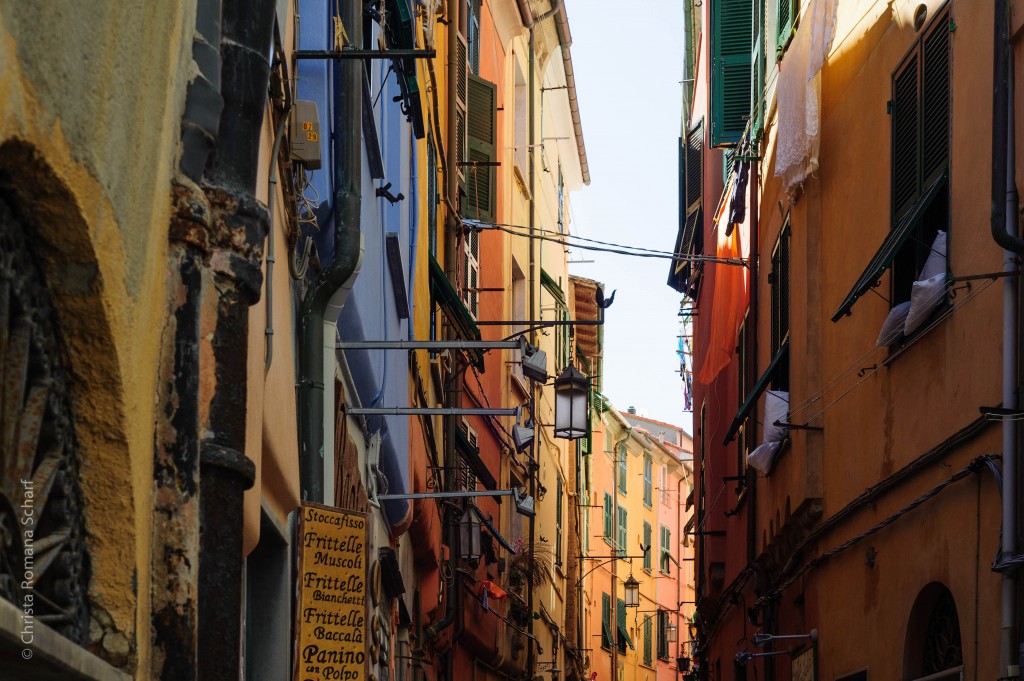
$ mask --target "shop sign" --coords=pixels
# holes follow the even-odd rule
[[[815,656],[816,648],[812,646],[792,658],[791,665],[791,677],[792,681],[816,681],[816,661]]]
[[[301,508],[298,532],[296,642],[294,681],[365,681],[367,674],[367,604],[366,593],[369,535],[369,523],[365,514],[305,502]]]

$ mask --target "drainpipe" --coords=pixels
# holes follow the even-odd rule
[[[334,174],[334,205],[335,255],[333,262],[320,272],[303,299],[299,323],[299,354],[298,409],[300,425],[300,471],[302,500],[335,504],[333,489],[325,489],[326,467],[334,461],[334,451],[325,451],[328,427],[333,440],[335,346],[336,322],[360,269],[363,253],[363,245],[360,230],[362,149],[361,142],[362,98],[362,63],[358,60],[337,60],[333,66],[335,108],[333,147],[335,163]],[[343,3],[343,21],[353,44],[362,45],[362,4],[357,2]]]
[[[1017,198],[1014,177],[1014,136],[1012,68],[1008,38],[1009,12],[1007,0],[995,0],[994,34],[992,158],[992,181],[991,230],[993,238],[1004,250],[1004,271],[1017,272],[1017,257],[1024,252],[1024,242],[1017,235]],[[1001,555],[1005,560],[1017,554],[1017,466],[1019,453],[1016,424],[1013,419],[1003,419],[1003,455]],[[1019,277],[1008,276],[1004,281],[1003,326],[1003,408],[1017,409],[1018,349],[1018,313]],[[1017,586],[1014,574],[1002,573],[1001,599],[1000,676],[1015,676],[1019,663],[1019,651],[1015,650],[1017,634]]]

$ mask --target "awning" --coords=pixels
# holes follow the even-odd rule
[[[455,329],[463,340],[480,340],[481,336],[479,328],[475,321],[435,258],[431,254],[429,267],[430,279],[430,291],[434,302],[440,306],[445,316]],[[467,351],[473,359],[474,364],[480,371],[484,370],[483,352],[479,350]]]
[[[469,506],[481,522],[498,542],[503,547],[511,554],[515,554],[516,552],[512,545],[506,540],[494,526],[488,517],[474,504],[470,504]]]
[[[497,490],[497,482],[492,473],[480,457],[479,452],[479,447],[471,443],[465,433],[461,428],[456,428],[456,448],[479,481],[487,490]],[[496,497],[500,501],[500,497]]]
[[[831,321],[836,322],[845,315],[849,314],[853,305],[862,295],[875,286],[884,272],[890,265],[923,216],[941,187],[947,180],[946,174],[942,174],[934,180],[932,184],[914,206],[889,233],[878,250],[832,317]]]
[[[723,445],[728,445],[734,438],[759,398],[766,389],[778,368],[788,356],[789,346],[789,340],[787,339],[771,361],[768,367],[755,384],[753,388],[742,404],[726,434]]]

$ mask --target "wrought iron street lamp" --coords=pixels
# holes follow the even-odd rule
[[[673,643],[677,642],[678,638],[678,628],[676,624],[670,622],[667,624],[666,633],[667,640],[669,643]]]
[[[554,431],[555,437],[572,440],[586,437],[588,433],[588,403],[589,379],[574,367],[569,365],[554,381],[555,405],[555,424]]]
[[[639,583],[630,572],[629,578],[624,583],[624,599],[625,607],[630,608],[634,608],[639,606]]]

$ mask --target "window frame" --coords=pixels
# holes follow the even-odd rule
[[[643,470],[643,502],[646,508],[652,508],[653,502],[653,457],[648,453],[644,453]]]
[[[643,559],[643,569],[648,573],[652,573],[653,561],[653,527],[648,521],[644,520],[643,523],[643,539],[644,545],[648,547]]]

